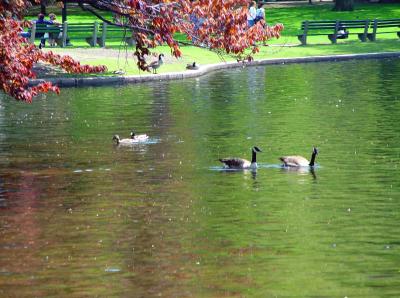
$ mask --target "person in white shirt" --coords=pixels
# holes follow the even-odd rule
[[[251,27],[255,24],[256,14],[257,16],[256,6],[256,2],[254,1],[253,0],[250,4],[247,19],[249,28],[250,27]]]
[[[256,23],[261,20],[265,20],[265,11],[263,7],[263,3],[260,2],[257,7],[258,7],[256,11],[256,15],[255,22]]]

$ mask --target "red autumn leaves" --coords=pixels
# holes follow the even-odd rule
[[[194,45],[235,55],[242,60],[246,49],[251,49],[251,53],[245,56],[249,61],[259,48],[254,44],[273,38],[278,38],[284,27],[280,24],[273,26],[263,26],[265,21],[261,21],[251,28],[247,27],[247,18],[248,0],[178,0],[174,1],[166,0],[155,1],[151,0],[82,0],[81,2],[98,9],[110,11],[115,15],[119,15],[124,21],[123,23],[133,31],[133,36],[136,40],[136,49],[134,53],[137,59],[137,64],[140,69],[147,70],[146,56],[150,54],[150,49],[162,44],[167,44],[171,49],[172,55],[179,58],[182,54],[178,42],[173,38],[176,32],[185,33]],[[88,73],[105,71],[105,66],[94,66],[83,65],[67,56],[62,57],[51,52],[45,53],[33,45],[27,44],[25,39],[20,36],[22,29],[20,20],[22,12],[31,4],[29,0],[0,1],[0,89],[17,99],[30,102],[37,94],[50,91],[59,92],[59,88],[47,82],[34,87],[28,87],[29,79],[36,77],[32,69],[34,64],[41,61],[60,67],[71,73]]]

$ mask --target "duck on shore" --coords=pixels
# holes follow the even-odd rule
[[[195,63],[197,62],[194,62],[190,64],[187,64],[186,69],[191,70],[198,70],[199,68],[198,64]]]

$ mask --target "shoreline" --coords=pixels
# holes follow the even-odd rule
[[[149,82],[172,80],[178,80],[203,76],[213,71],[242,67],[284,64],[322,62],[330,62],[343,61],[357,59],[369,59],[392,58],[400,58],[400,52],[384,52],[382,53],[346,54],[338,55],[300,57],[290,58],[276,58],[257,60],[245,63],[237,62],[226,62],[199,66],[199,70],[188,70],[181,72],[176,72],[157,74],[136,75],[103,77],[71,78],[57,78],[33,79],[29,81],[29,86],[34,86],[43,82],[48,81],[60,87],[81,87],[114,85],[133,84]]]

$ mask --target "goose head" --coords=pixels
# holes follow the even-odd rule
[[[257,166],[256,160],[256,156],[257,152],[262,152],[260,148],[256,146],[255,145],[252,149],[252,153],[251,166],[252,167],[256,168]]]
[[[114,135],[112,139],[112,140],[118,144],[120,140],[120,139],[119,135]]]
[[[309,166],[313,167],[315,164],[315,160],[318,153],[318,149],[315,147],[313,147],[313,149],[311,159],[309,165]]]
[[[135,132],[132,130],[130,134],[132,140],[133,139],[135,138]]]
[[[163,61],[164,55],[165,54],[160,53],[162,54],[159,54],[158,60],[161,61]]]
[[[200,68],[199,67],[197,63],[196,62],[192,62],[194,63],[187,64],[186,69],[192,70],[196,70]]]

